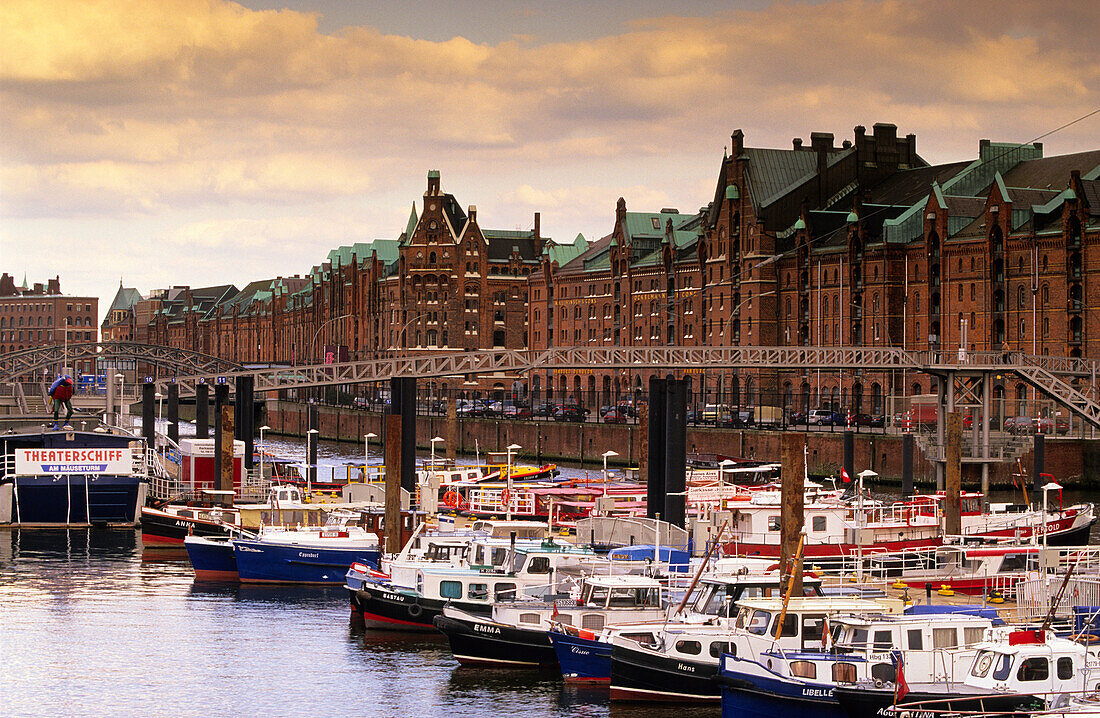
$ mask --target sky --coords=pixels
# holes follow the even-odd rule
[[[784,148],[818,130],[851,140],[855,125],[896,124],[900,135],[916,133],[918,153],[932,164],[972,159],[982,138],[1003,142],[1043,141],[1046,156],[1100,148],[1100,114],[1066,125],[1100,108],[1100,10],[1073,1],[953,0],[770,2],[639,0],[628,2],[421,1],[417,2],[158,0],[4,1],[0,3],[0,269],[32,283],[59,275],[65,294],[99,296],[101,318],[121,282],[142,292],[173,285],[205,286],[306,273],[338,245],[399,236],[415,203],[420,206],[429,170],[440,170],[442,185],[462,206],[475,205],[483,228],[530,229],[539,211],[543,236],[570,242],[579,232],[592,240],[611,232],[618,196],[634,211],[696,210],[712,198],[720,161],[734,129],[743,129],[747,146]]]

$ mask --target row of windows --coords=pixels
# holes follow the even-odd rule
[[[0,331],[0,341],[24,341],[24,334],[26,341],[54,341],[53,330],[41,330],[15,331]],[[67,334],[72,341],[91,341],[95,338],[93,332],[71,332]]]

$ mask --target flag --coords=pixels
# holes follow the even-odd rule
[[[903,654],[899,651],[891,651],[891,657],[896,669],[894,705],[897,705],[909,692],[909,688],[905,680],[903,670]]]
[[[843,483],[847,484],[851,482],[851,478],[848,474],[845,467],[841,467],[841,476]]]
[[[829,651],[829,644],[831,639],[827,617],[827,616],[823,619],[822,628],[821,648],[823,652]]]

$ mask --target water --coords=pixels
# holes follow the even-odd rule
[[[626,718],[718,716],[719,707],[609,705],[605,686],[566,687],[554,673],[459,668],[442,636],[372,631],[351,627],[347,593],[341,588],[246,586],[196,583],[183,551],[143,550],[139,532],[127,530],[0,531],[0,716],[213,715],[312,716],[622,716]],[[319,445],[319,463],[330,467],[361,460],[362,447],[324,442]],[[267,449],[288,459],[305,456],[301,440],[269,439]],[[597,476],[600,469],[564,468],[565,474]]]
[[[137,530],[0,531],[0,716],[213,715],[314,716],[561,716],[688,717],[720,715],[718,706],[692,708],[608,705],[606,687],[569,687],[554,673],[459,668],[442,635],[371,631],[351,626],[347,592],[339,587],[280,587],[196,583],[184,551],[144,550]],[[346,444],[321,443],[320,463],[333,466],[362,459]],[[268,441],[270,451],[290,459],[304,454],[300,441]]]

